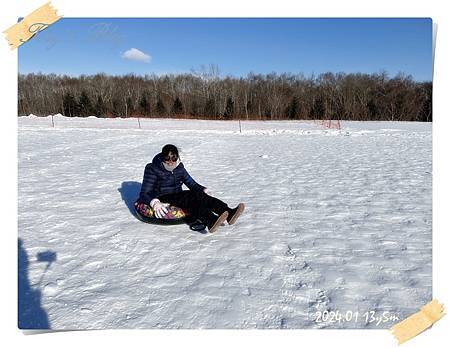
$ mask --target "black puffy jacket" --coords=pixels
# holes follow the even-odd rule
[[[149,205],[152,199],[164,194],[174,193],[182,191],[182,184],[185,184],[190,190],[197,191],[201,191],[206,188],[196,182],[188,173],[181,162],[179,164],[172,172],[165,169],[162,162],[161,154],[157,154],[153,159],[152,163],[147,164],[145,168],[144,176],[138,201],[139,203],[143,203]]]

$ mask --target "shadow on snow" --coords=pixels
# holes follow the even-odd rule
[[[134,203],[138,198],[140,193],[141,187],[141,183],[133,181],[126,181],[122,183],[121,187],[117,189],[120,192],[122,199],[125,203],[131,214],[136,217],[136,212],[134,207]]]
[[[56,261],[56,252],[49,251],[38,253],[37,258],[37,262],[46,262],[47,265],[37,285],[33,286],[30,283],[28,274],[29,260],[27,253],[23,245],[23,241],[19,237],[18,242],[18,325],[19,329],[50,329],[50,325],[48,316],[41,304],[42,295],[40,290],[38,288],[41,283],[46,272],[52,263]]]

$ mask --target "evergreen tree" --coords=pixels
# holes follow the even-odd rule
[[[92,116],[94,112],[93,113],[93,108],[89,97],[85,91],[83,90],[81,93],[79,100],[79,108],[80,112],[79,112],[81,116]]]
[[[139,110],[143,116],[145,116],[149,114],[150,110],[150,104],[148,101],[147,94],[144,92],[141,97],[139,103]]]
[[[126,102],[126,117],[132,116],[133,115],[135,110],[134,109],[134,104],[131,98],[132,97],[127,97]]]
[[[112,114],[116,117],[121,115],[121,106],[122,104],[120,100],[116,98],[115,97],[112,101]]]
[[[94,107],[94,112],[97,117],[104,117],[106,114],[106,106],[101,95],[98,95],[97,100]]]
[[[312,118],[315,119],[324,119],[325,109],[323,99],[320,97],[316,98],[315,98],[311,112],[312,114]]]
[[[298,97],[294,96],[289,104],[287,109],[287,113],[288,119],[296,119],[299,113],[300,109],[300,107]]]
[[[231,97],[228,97],[227,99],[226,106],[224,114],[224,118],[227,119],[232,119],[234,114],[234,103]]]
[[[190,114],[194,116],[198,116],[200,112],[200,108],[198,102],[194,100],[195,101],[192,101],[191,105],[191,109]]]
[[[172,114],[177,115],[181,114],[183,110],[183,106],[181,101],[177,96],[173,104],[172,109]]]
[[[377,106],[374,100],[369,100],[366,106],[369,117],[369,120],[377,120],[378,112]]]
[[[161,116],[166,114],[166,108],[161,98],[159,96],[157,102],[156,107],[156,111],[159,116]]]
[[[63,115],[69,117],[73,117],[78,116],[78,104],[74,96],[70,92],[66,92],[64,95],[63,100]]]
[[[204,115],[208,117],[216,116],[215,105],[214,99],[210,98],[206,102],[204,110]]]

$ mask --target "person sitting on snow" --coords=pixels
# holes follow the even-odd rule
[[[189,175],[180,159],[178,148],[174,145],[168,144],[163,147],[161,152],[154,157],[152,162],[146,165],[140,193],[137,203],[142,203],[151,206],[157,218],[163,218],[168,212],[169,205],[175,206],[184,210],[199,220],[208,227],[209,232],[214,232],[226,219],[229,225],[235,224],[237,219],[243,212],[245,207],[243,203],[239,203],[238,206],[232,209],[224,202],[208,194],[208,189],[199,184]],[[183,190],[182,186],[183,182],[190,190]]]

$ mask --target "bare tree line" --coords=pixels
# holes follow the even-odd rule
[[[302,75],[272,73],[264,75],[251,73],[244,77],[220,77],[216,65],[209,68],[185,74],[157,76],[153,74],[142,76],[134,75],[112,76],[101,74],[75,77],[51,74],[19,74],[18,89],[18,116],[32,114],[43,116],[59,113],[70,117],[79,116],[116,117],[162,117],[216,119],[245,119],[270,120],[295,119],[387,120],[404,121],[432,121],[432,82],[415,82],[411,76],[400,74],[391,78],[384,72],[374,74],[352,73],[325,73],[307,78]]]

